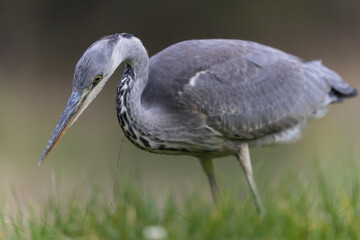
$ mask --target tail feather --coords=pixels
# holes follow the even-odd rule
[[[335,72],[324,66],[321,61],[317,60],[315,61],[308,62],[309,65],[318,71],[319,75],[326,80],[330,87],[329,95],[332,103],[344,102],[343,101],[347,98],[357,97],[358,93],[356,89],[346,82]]]
[[[332,87],[329,93],[330,98],[332,99],[332,103],[338,103],[342,102],[347,98],[352,98],[357,96],[358,94],[358,92],[356,88],[350,87],[353,89],[349,89],[345,92],[342,92]]]

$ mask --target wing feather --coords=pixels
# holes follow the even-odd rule
[[[161,108],[180,117],[183,124],[184,119],[199,119],[203,121],[202,123],[230,138],[238,138],[253,139],[290,128],[313,114],[320,108],[329,103],[329,94],[332,88],[344,95],[351,93],[352,87],[346,83],[334,72],[326,68],[319,62],[305,62],[298,58],[267,46],[251,42],[238,40],[192,40],[175,44],[157,54],[150,59],[150,69],[149,80],[142,96],[144,106]],[[200,126],[193,123],[194,127]]]
[[[250,59],[243,55],[228,60],[204,70],[194,81],[195,85],[184,85],[183,100],[189,106],[196,106],[196,111],[206,116],[208,125],[230,138],[239,138],[254,139],[274,132],[278,132],[291,127],[313,114],[326,101],[330,87],[321,79],[315,77],[301,60],[287,56],[278,56],[273,52],[269,52],[268,59],[264,58],[266,56],[262,51],[257,58],[255,51]],[[262,59],[255,62],[251,59]]]

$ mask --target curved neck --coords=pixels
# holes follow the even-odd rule
[[[148,77],[149,67],[149,58],[147,52],[145,48],[139,39],[135,37],[129,38],[122,38],[117,44],[114,49],[112,59],[115,59],[112,63],[112,67],[113,71],[123,62],[125,62],[131,66],[134,70],[135,77],[136,81],[141,79],[146,81]]]
[[[145,109],[141,106],[141,95],[147,83],[149,71],[149,59],[146,50],[139,39],[133,37],[129,39],[121,39],[115,48],[113,59],[117,59],[117,62],[114,62],[114,66],[118,66],[121,62],[125,62],[128,66],[125,70],[124,76],[118,85],[117,100],[117,108],[119,121],[122,121],[120,115],[124,112],[129,121],[131,121],[133,126],[137,126],[145,131],[148,119]]]
[[[136,110],[137,111],[141,111],[141,95],[147,83],[149,71],[149,58],[147,52],[145,48],[139,39],[135,37],[129,38],[121,38],[118,42],[114,49],[112,57],[113,60],[111,64],[112,72],[123,62],[127,64],[132,68],[134,73],[133,80],[129,82],[129,98],[129,107],[134,109],[134,115]],[[137,114],[141,114],[140,112]]]

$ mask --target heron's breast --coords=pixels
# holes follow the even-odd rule
[[[130,142],[132,142],[136,147],[149,152],[162,154],[185,155],[193,155],[197,156],[201,155],[222,156],[227,154],[233,151],[233,144],[220,136],[217,135],[207,129],[190,131],[183,129],[184,130],[176,129],[171,129],[155,131],[151,132],[136,123],[129,114],[129,110],[124,107],[118,111],[119,122],[124,134]]]

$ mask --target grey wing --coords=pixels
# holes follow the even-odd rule
[[[351,86],[346,83],[334,72],[328,69],[317,61],[307,63],[298,58],[275,49],[256,43],[238,40],[218,40],[194,40],[182,42],[171,46],[157,54],[150,59],[150,69],[149,80],[142,96],[142,103],[144,107],[165,110],[175,116],[172,125],[182,125],[188,121],[192,122],[187,125],[197,128],[202,124],[206,124],[230,138],[240,138],[253,139],[272,133],[284,130],[307,118],[332,101],[337,101],[356,92]]]
[[[261,53],[258,59],[256,51],[251,54],[236,57],[196,73],[184,87],[182,95],[184,103],[202,115],[206,118],[206,124],[230,138],[255,139],[273,133],[285,130],[297,124],[303,120],[315,114],[320,109],[332,101],[329,95],[332,87],[330,81],[338,82],[345,89],[349,89],[347,84],[340,79],[335,79],[321,68],[328,70],[330,74],[334,73],[317,62],[304,63],[300,60],[289,55],[279,55],[275,52]]]

